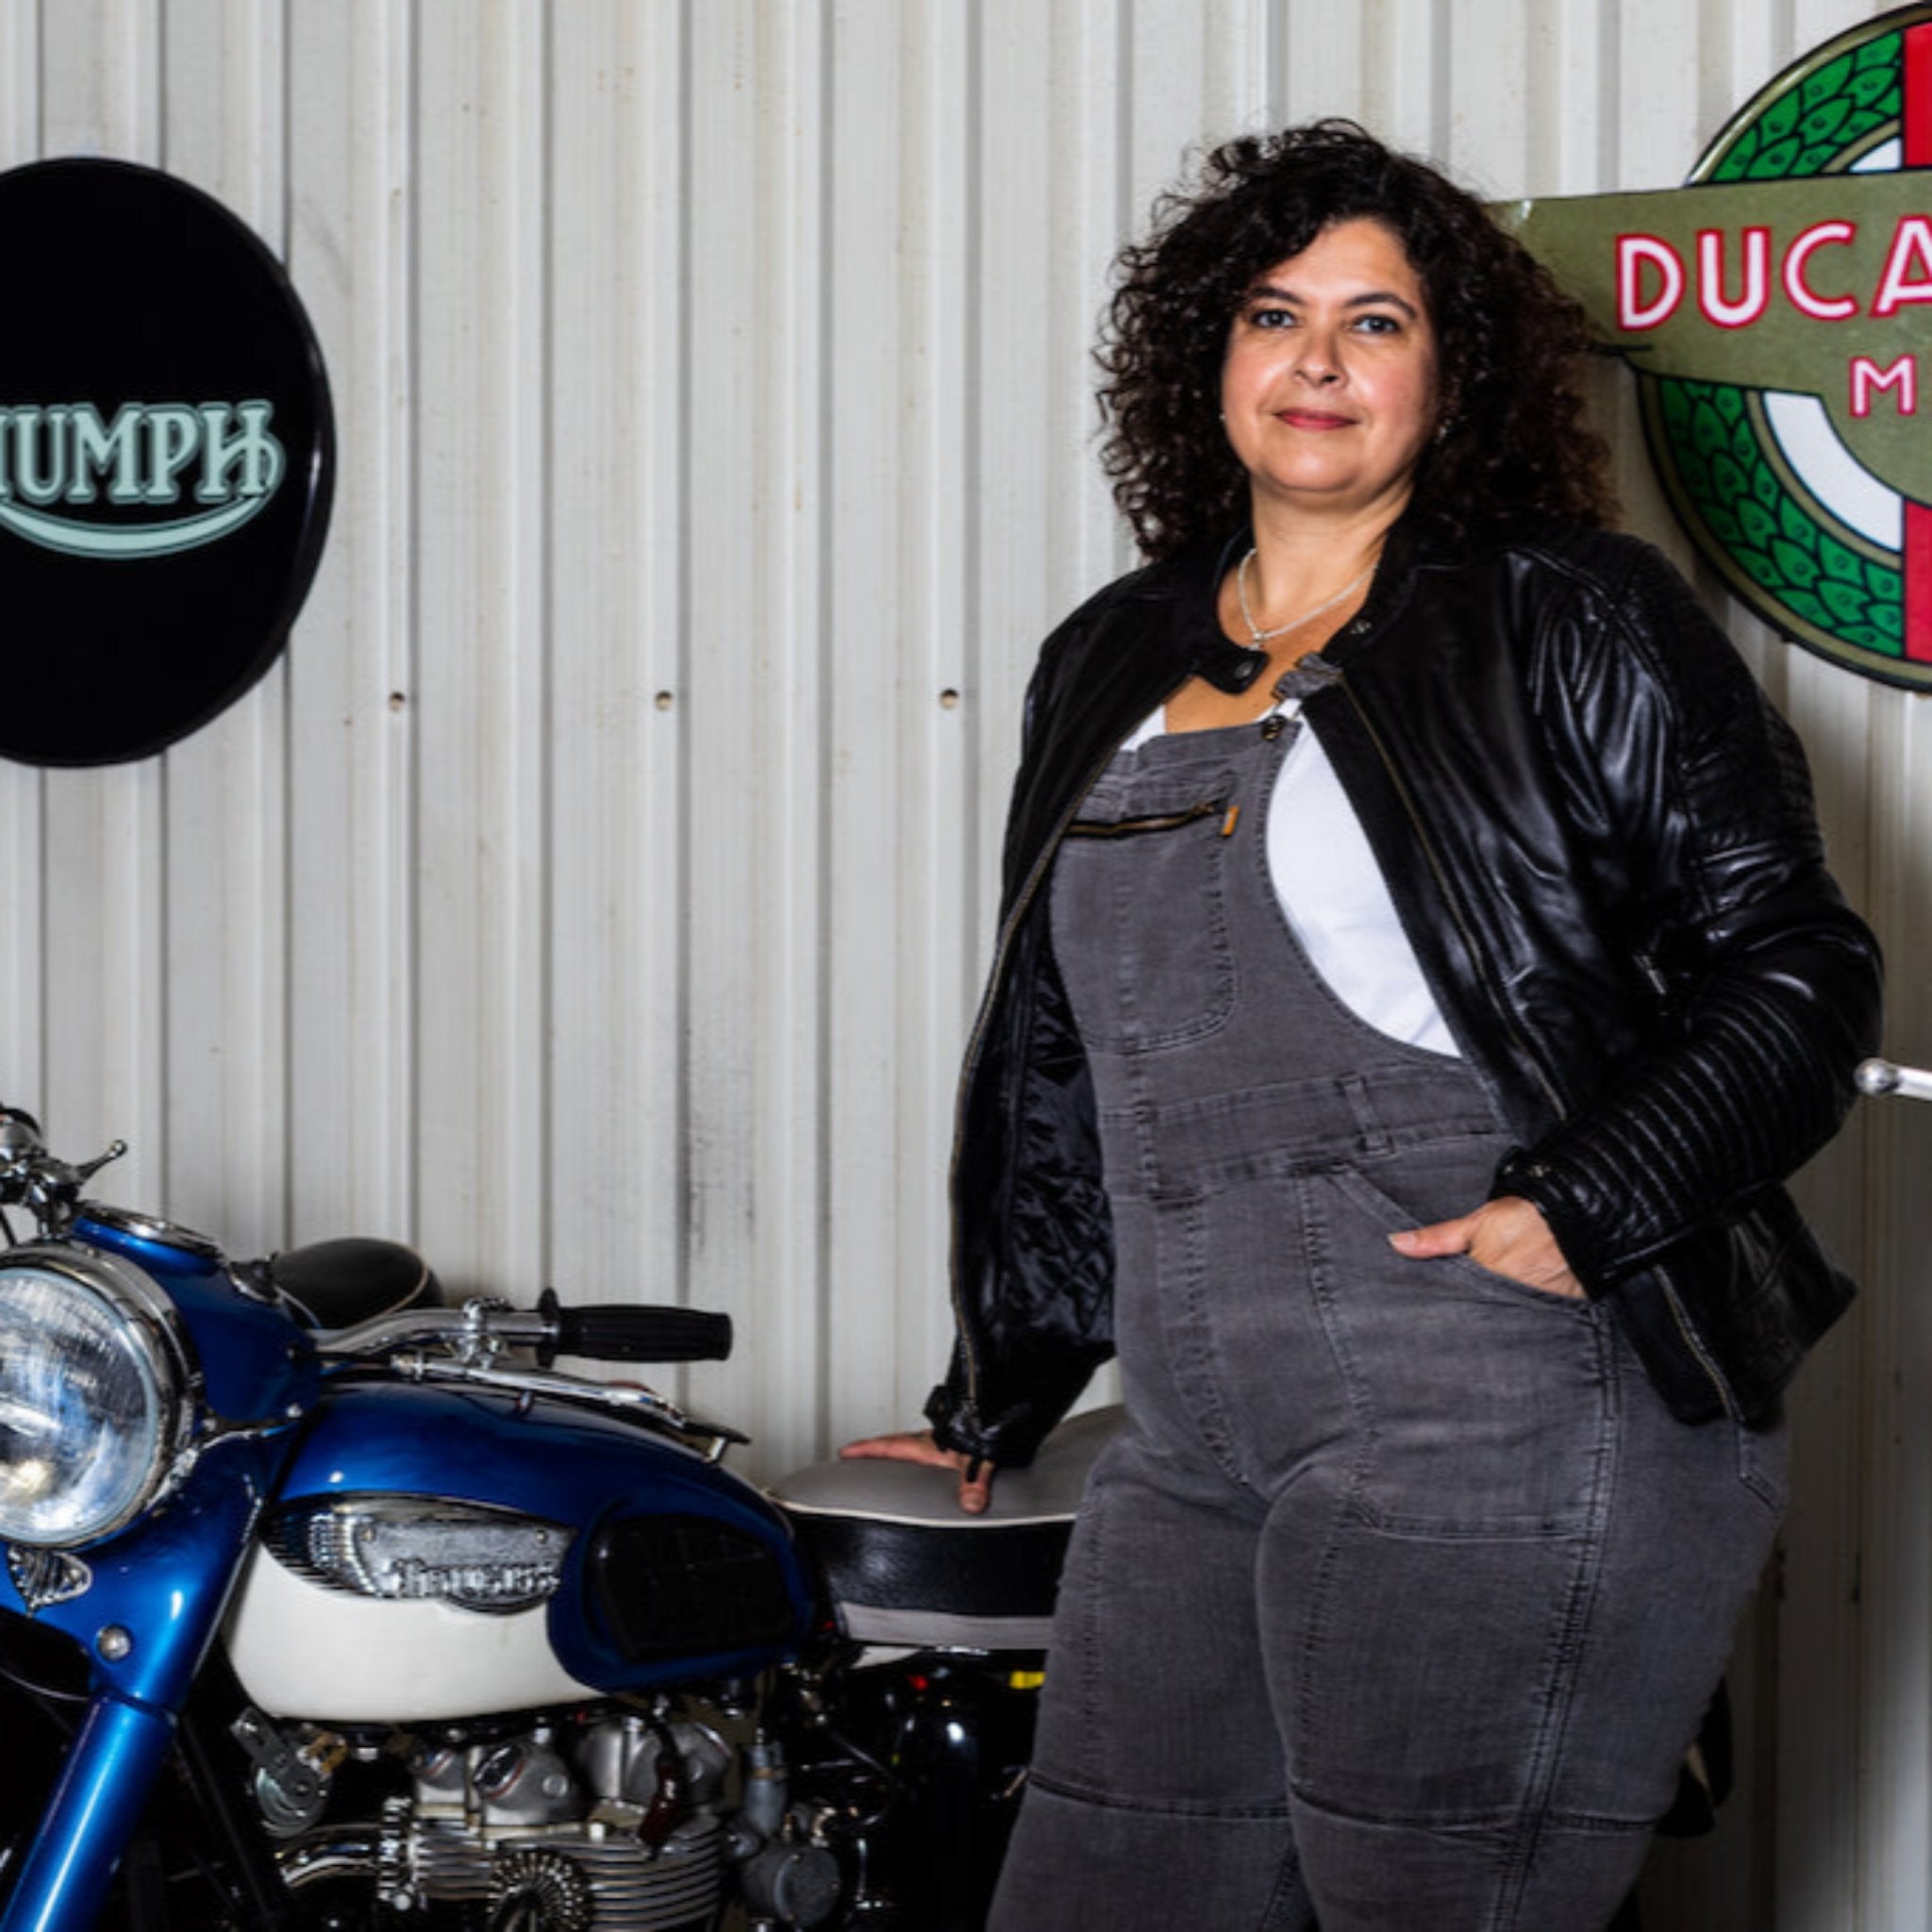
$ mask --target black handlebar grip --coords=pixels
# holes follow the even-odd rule
[[[732,1319],[725,1313],[671,1306],[598,1306],[564,1308],[553,1290],[545,1290],[539,1303],[540,1313],[552,1327],[552,1336],[537,1351],[539,1363],[547,1369],[558,1355],[608,1361],[668,1362],[729,1358],[733,1341]]]

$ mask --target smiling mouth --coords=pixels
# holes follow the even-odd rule
[[[1327,412],[1294,408],[1276,411],[1277,419],[1290,427],[1321,431],[1330,431],[1354,426],[1354,419]]]

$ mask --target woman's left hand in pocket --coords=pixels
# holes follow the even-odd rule
[[[1463,1256],[1489,1271],[1549,1293],[1574,1299],[1585,1298],[1586,1291],[1571,1269],[1539,1208],[1522,1197],[1503,1196],[1490,1201],[1469,1215],[1390,1235],[1391,1244],[1402,1255],[1416,1259]]]

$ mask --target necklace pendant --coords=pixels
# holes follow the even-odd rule
[[[1259,650],[1271,641],[1303,627],[1339,607],[1367,580],[1374,567],[1374,557],[1340,591],[1320,604],[1286,623],[1266,628],[1259,625],[1254,614],[1247,592],[1247,571],[1257,553],[1252,544],[1238,565],[1236,575],[1236,595],[1241,615],[1250,633],[1254,647]]]

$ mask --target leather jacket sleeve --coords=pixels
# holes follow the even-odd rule
[[[1646,549],[1631,546],[1632,568],[1605,608],[1581,598],[1553,623],[1538,665],[1554,764],[1571,776],[1570,812],[1594,845],[1627,857],[1628,942],[1657,1004],[1645,1048],[1559,1127],[1504,1165],[1495,1191],[1527,1197],[1541,1208],[1574,1269],[1593,1292],[1603,1292],[1738,1213],[1813,1154],[1836,1130],[1852,1100],[1855,1064],[1876,1046],[1880,987],[1877,946],[1827,874],[1801,747],[1677,574]]]

